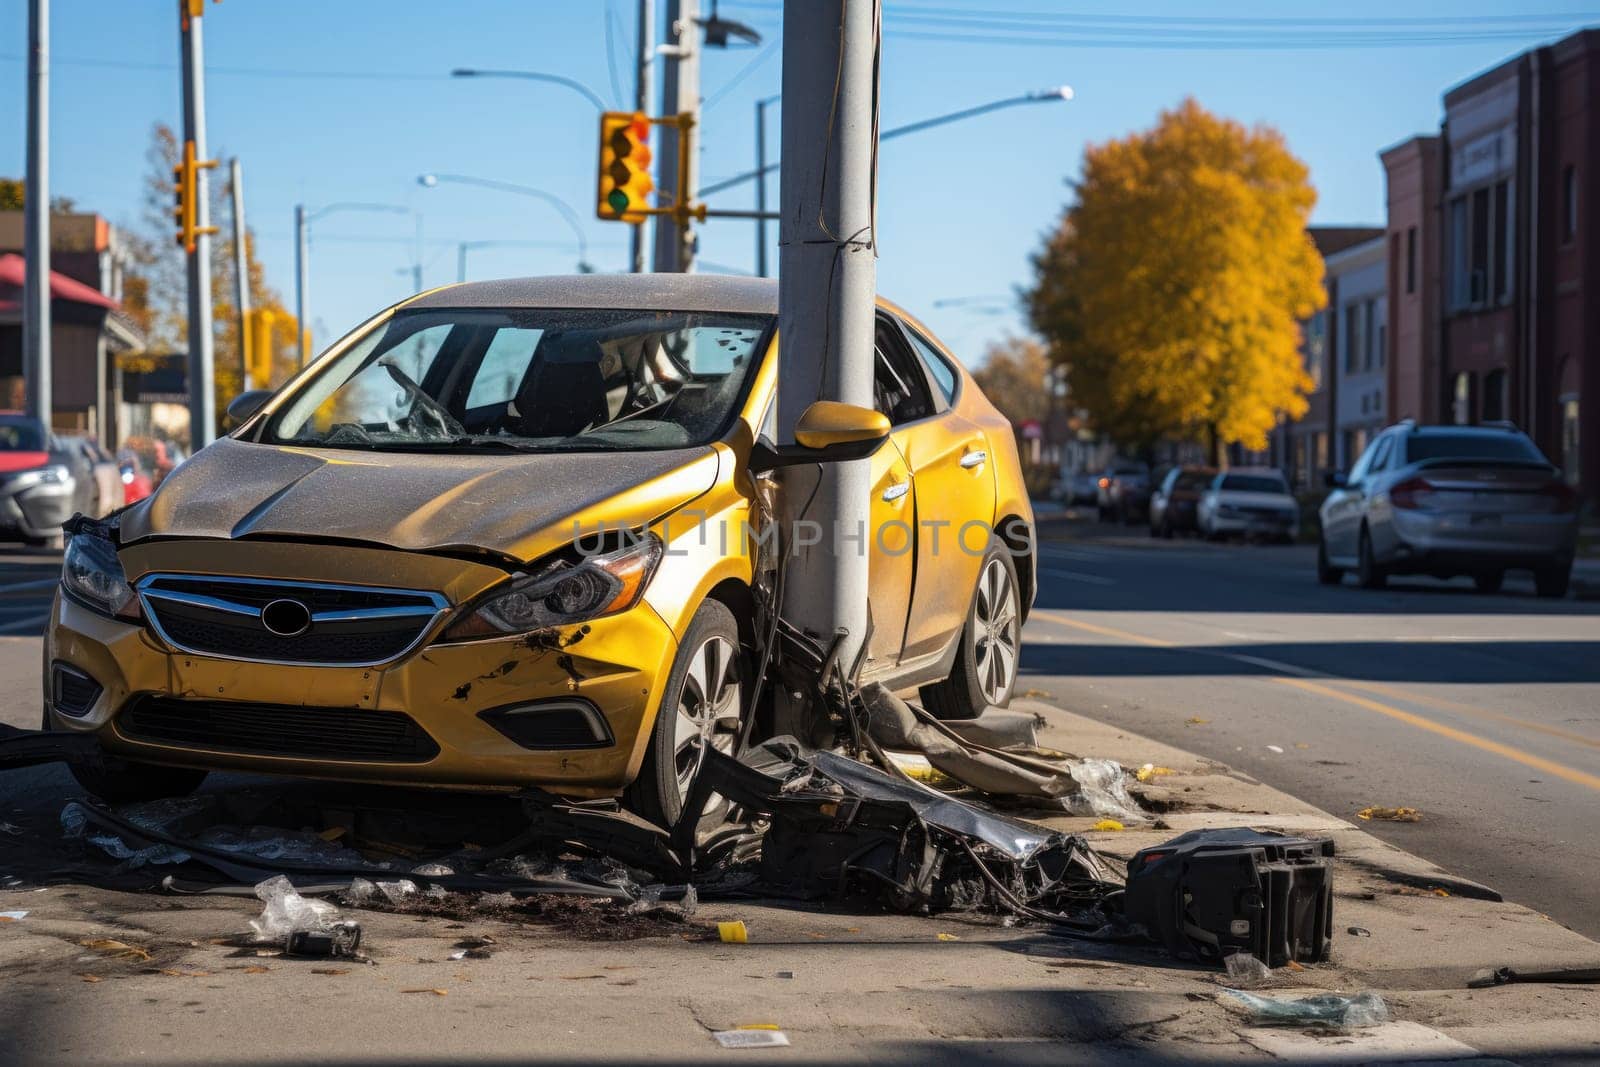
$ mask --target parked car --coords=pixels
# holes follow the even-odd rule
[[[1068,504],[1075,506],[1097,504],[1099,485],[1100,471],[1084,469],[1073,473],[1068,482]]]
[[[154,488],[152,479],[145,471],[138,455],[130,451],[124,451],[118,461],[119,479],[123,487],[123,497],[125,505],[136,503],[150,496]]]
[[[1170,468],[1152,493],[1149,506],[1149,526],[1151,535],[1169,538],[1180,532],[1198,532],[1197,512],[1200,496],[1215,478],[1217,471],[1208,467],[1186,466]]]
[[[277,394],[247,393],[230,406],[239,427],[174,470],[148,500],[72,537],[45,646],[47,724],[96,735],[109,763],[76,772],[87,789],[107,799],[184,793],[214,768],[470,789],[542,788],[577,797],[623,796],[636,813],[671,823],[709,745],[730,752],[753,711],[759,549],[774,468],[869,457],[873,533],[839,550],[868,552],[872,627],[860,678],[898,689],[920,686],[924,707],[950,718],[1008,703],[1017,675],[1021,625],[1034,596],[1033,521],[1011,425],[924,326],[887,302],[877,306],[875,409],[818,401],[799,416],[792,445],[776,446],[776,283],[707,275],[595,275],[458,285],[420,295],[370,320]]]
[[[1114,460],[1098,481],[1098,511],[1100,522],[1115,520],[1128,524],[1143,516],[1148,500],[1150,473],[1148,464],[1135,460]]]
[[[91,470],[83,457],[51,434],[41,420],[17,412],[0,412],[0,536],[35,545],[60,543],[63,523],[75,513],[89,507]]]
[[[1347,475],[1329,475],[1330,493],[1321,509],[1322,533],[1319,545],[1318,576],[1324,584],[1336,584],[1352,569],[1363,587],[1380,588],[1391,574],[1428,574],[1439,578],[1470,575],[1481,592],[1498,591],[1508,570],[1531,570],[1539,596],[1560,597],[1567,593],[1579,527],[1578,496],[1526,435],[1511,426],[1418,426],[1409,422],[1390,427],[1373,440]]]
[[[1265,467],[1238,467],[1215,475],[1201,494],[1196,506],[1197,529],[1203,537],[1214,540],[1233,535],[1287,542],[1298,537],[1299,507],[1281,471]]]
[[[58,435],[57,438],[65,448],[80,457],[90,476],[88,481],[89,493],[84,513],[96,517],[105,515],[124,505],[124,488],[118,463],[95,439],[86,435]]]

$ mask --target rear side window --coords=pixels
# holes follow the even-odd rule
[[[1230,491],[1266,493],[1286,493],[1286,486],[1281,478],[1265,475],[1226,474],[1221,480],[1220,489]]]
[[[954,400],[957,379],[955,371],[932,344],[913,329],[907,327],[906,332],[922,363],[947,403]]]
[[[1190,490],[1200,489],[1206,486],[1214,476],[1210,471],[1186,471],[1179,474],[1176,483],[1175,488]]]
[[[892,424],[897,426],[924,418],[935,413],[925,373],[910,352],[903,333],[885,318],[880,317],[877,324],[875,363],[875,408],[889,418]]]
[[[1406,458],[1409,463],[1438,459],[1493,460],[1546,463],[1546,459],[1524,435],[1511,433],[1411,433],[1406,440]]]

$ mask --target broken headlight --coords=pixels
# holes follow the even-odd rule
[[[474,603],[442,634],[442,640],[451,641],[524,633],[542,628],[574,624],[629,609],[636,604],[662,556],[662,543],[651,533],[609,553],[556,560],[535,573],[514,580]]]
[[[131,620],[140,617],[136,597],[127,580],[115,546],[104,537],[79,533],[70,537],[63,558],[61,584],[64,593],[72,599],[101,614]]]

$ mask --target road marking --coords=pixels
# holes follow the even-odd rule
[[[49,620],[51,614],[46,613],[0,625],[0,633],[8,633],[21,629],[30,629],[37,626],[41,626]]]
[[[1488,711],[1411,693],[1406,690],[1339,678],[1325,673],[1270,659],[1212,649],[1194,648],[1113,628],[1082,622],[1051,611],[1036,609],[1031,614],[1053,622],[1100,635],[1152,647],[1175,649],[1201,655],[1223,658],[1283,672],[1294,677],[1274,677],[1269,680],[1315,692],[1372,711],[1545,772],[1559,778],[1600,791],[1600,778],[1506,745],[1365,697],[1333,688],[1321,682],[1335,682],[1388,695],[1404,701],[1461,711],[1599,748],[1600,743],[1569,732]]]
[[[1426,717],[1354,694],[1344,692],[1307,679],[1277,677],[1274,681],[1338,700],[1375,712],[1416,727],[1499,756],[1576,784],[1600,791],[1600,776],[1589,774],[1453,727],[1438,723]]]
[[[0,585],[0,597],[5,597],[52,589],[59,584],[59,577],[4,585]]]
[[[1039,572],[1045,575],[1093,585],[1110,586],[1118,584],[1116,580],[1097,575],[1055,568],[1041,567]]]
[[[1425,694],[1414,693],[1383,684],[1340,679],[1345,685],[1401,700],[1466,714],[1523,728],[1589,747],[1600,749],[1600,739],[1591,737],[1545,724],[1506,715],[1487,709]]]

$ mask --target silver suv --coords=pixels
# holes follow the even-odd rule
[[[1567,591],[1579,525],[1578,496],[1526,435],[1509,425],[1420,427],[1408,421],[1382,431],[1362,454],[1347,475],[1328,474],[1330,494],[1322,506],[1317,577],[1325,584],[1338,584],[1346,570],[1354,570],[1362,587],[1381,588],[1389,574],[1425,574],[1443,578],[1470,574],[1481,592],[1497,591],[1508,569],[1531,569],[1539,596],[1562,597]]]

